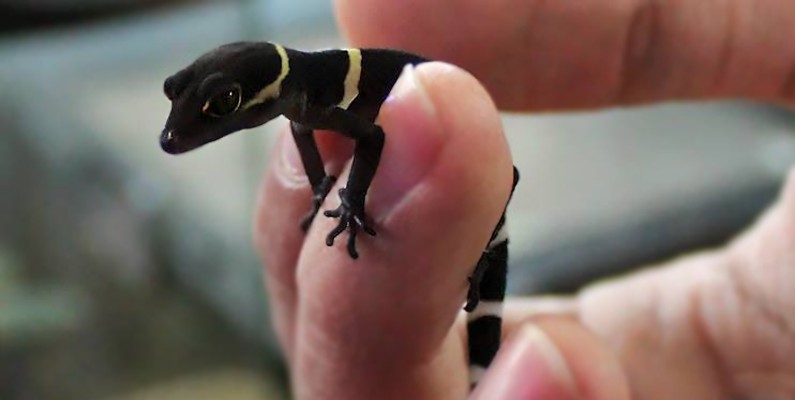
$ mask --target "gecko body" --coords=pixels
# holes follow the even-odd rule
[[[335,131],[355,141],[353,163],[345,187],[339,190],[340,204],[336,209],[325,211],[325,216],[339,219],[338,225],[327,235],[326,244],[331,246],[341,233],[348,231],[347,251],[354,260],[360,256],[355,243],[360,230],[374,237],[377,231],[369,224],[365,211],[365,198],[379,163],[386,135],[375,122],[380,109],[405,66],[428,62],[425,58],[401,51],[382,49],[337,49],[313,52],[303,52],[267,42],[239,42],[225,45],[206,53],[190,65],[166,79],[163,90],[172,103],[172,109],[160,138],[161,149],[171,154],[184,153],[238,131],[259,126],[281,115],[287,117],[313,193],[308,212],[299,225],[307,230],[336,180],[334,176],[327,174],[312,132],[318,129]],[[473,386],[491,362],[500,346],[502,309],[507,271],[507,234],[504,212],[471,276],[467,299],[470,371]],[[518,173],[514,167],[514,188],[518,180]]]

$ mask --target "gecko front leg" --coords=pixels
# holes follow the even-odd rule
[[[376,236],[376,231],[370,226],[366,218],[365,207],[365,201],[366,195],[379,164],[385,138],[383,130],[377,125],[349,111],[338,108],[334,108],[327,110],[305,110],[304,118],[307,126],[319,129],[328,129],[336,131],[355,140],[355,146],[353,162],[346,186],[339,191],[340,204],[336,209],[325,211],[324,216],[339,219],[339,224],[327,235],[326,244],[332,246],[336,238],[342,233],[347,230],[349,234],[347,249],[351,257],[355,259],[359,256],[356,246],[356,238],[359,229],[372,236]]]
[[[300,226],[305,231],[308,229],[333,185],[336,181],[336,177],[331,175],[326,174],[323,162],[316,143],[313,130],[308,127],[295,122],[291,121],[290,125],[291,131],[300,155],[302,162],[313,192],[310,208],[309,212],[303,217]]]
[[[354,259],[359,258],[355,243],[358,227],[370,235],[375,237],[376,231],[367,223],[365,211],[365,198],[379,163],[384,143],[384,132],[379,126],[359,118],[343,119],[355,129],[356,142],[352,167],[346,187],[339,190],[340,204],[337,209],[326,211],[323,215],[333,218],[339,218],[339,222],[336,228],[329,233],[326,240],[327,246],[332,246],[336,237],[347,229],[349,234],[347,247],[350,255]]]

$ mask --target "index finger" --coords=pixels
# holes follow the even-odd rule
[[[378,121],[389,137],[367,203],[368,215],[378,229],[378,236],[361,238],[361,258],[354,262],[342,246],[326,247],[323,238],[337,223],[324,218],[316,221],[305,241],[295,269],[297,302],[293,381],[296,399],[406,399],[425,400],[462,397],[468,389],[465,349],[460,332],[451,329],[465,298],[468,279],[494,228],[507,201],[512,181],[511,159],[496,109],[485,91],[472,76],[442,63],[428,63],[405,70],[383,107]]]
[[[502,109],[524,110],[588,108],[680,98],[744,97],[763,100],[784,101],[795,99],[795,48],[790,42],[795,33],[795,2],[788,0],[734,0],[712,1],[664,0],[562,0],[554,1],[532,0],[457,1],[429,0],[336,0],[337,13],[342,29],[355,45],[404,48],[429,57],[454,63],[470,71],[483,82]]]

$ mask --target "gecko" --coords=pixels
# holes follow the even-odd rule
[[[403,51],[388,49],[336,49],[308,52],[291,49],[272,42],[237,42],[220,46],[206,53],[164,81],[163,90],[171,105],[171,110],[160,138],[160,147],[169,154],[185,153],[239,131],[257,127],[279,116],[287,117],[312,191],[309,210],[298,224],[304,231],[308,229],[336,181],[335,176],[326,173],[313,133],[319,129],[335,131],[355,141],[352,167],[345,186],[338,190],[340,204],[336,209],[323,211],[325,216],[338,219],[338,225],[326,236],[326,244],[332,247],[338,235],[348,231],[347,252],[354,259],[360,258],[356,244],[359,231],[375,237],[377,232],[367,219],[365,211],[366,195],[378,167],[386,136],[382,128],[375,123],[379,110],[406,65],[415,65],[430,61],[423,57]],[[504,210],[470,276],[466,303],[470,384],[473,389],[497,353],[501,342],[502,308],[505,295],[508,264],[508,238]],[[513,189],[519,181],[518,171],[514,166]]]

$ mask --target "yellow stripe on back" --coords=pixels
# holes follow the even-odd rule
[[[272,43],[280,57],[281,63],[281,69],[277,78],[258,92],[256,96],[246,103],[243,107],[245,109],[249,108],[255,105],[260,104],[270,99],[276,98],[280,95],[282,83],[289,73],[289,59],[285,50],[284,47],[278,44]]]
[[[357,97],[359,93],[359,89],[358,88],[361,75],[361,64],[362,58],[360,49],[343,49],[348,52],[349,62],[349,66],[344,83],[344,94],[342,99],[337,106],[343,109],[347,109],[350,105]]]

